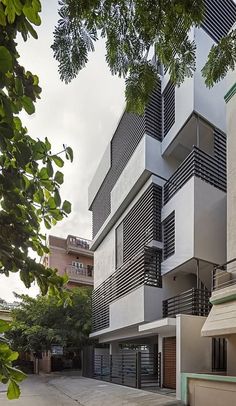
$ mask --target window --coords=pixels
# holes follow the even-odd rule
[[[116,255],[116,268],[119,268],[123,263],[123,222],[116,228],[115,233],[115,241],[116,247],[115,251]]]
[[[175,253],[175,212],[173,211],[163,222],[163,244],[164,242],[163,251],[163,260],[165,260],[169,257]]]
[[[76,267],[77,268],[83,268],[83,263],[81,263],[77,261],[72,261],[72,266]]]
[[[212,371],[215,372],[225,372],[227,369],[227,342],[225,338],[213,338],[212,341]]]

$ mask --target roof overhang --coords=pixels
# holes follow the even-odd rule
[[[142,333],[146,332],[150,334],[160,334],[162,335],[167,334],[171,334],[175,335],[176,333],[176,319],[174,318],[164,318],[140,325],[138,329]]]

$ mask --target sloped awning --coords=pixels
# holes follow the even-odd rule
[[[236,334],[236,285],[231,286],[227,287],[218,290],[213,293],[210,300],[213,306],[205,322],[201,331],[201,336],[212,337],[227,336],[232,334]]]

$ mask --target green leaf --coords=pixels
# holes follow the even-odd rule
[[[52,157],[51,157],[55,163],[58,167],[63,167],[64,163],[64,161],[60,157],[56,155],[52,155]]]
[[[50,197],[48,201],[49,208],[52,209],[56,209],[57,206],[55,201],[53,197]]]
[[[57,206],[60,206],[61,204],[61,199],[58,189],[56,189],[54,195],[54,199]]]
[[[30,97],[24,95],[21,100],[22,100],[22,104],[24,108],[29,115],[33,114],[35,111],[35,107],[33,103],[33,102]]]
[[[72,163],[73,161],[73,151],[71,147],[67,147],[66,150],[67,156],[68,154],[68,160],[69,158]]]
[[[49,178],[49,176],[47,168],[43,167],[43,169],[42,167],[39,173],[39,178],[42,180],[48,180]]]
[[[23,87],[22,80],[20,78],[16,77],[15,80],[15,86],[16,92],[18,96],[22,96],[23,94]]]
[[[4,332],[9,330],[10,328],[9,322],[8,324],[6,321],[0,319],[0,333],[4,333]]]
[[[5,46],[0,46],[0,72],[5,73],[9,71],[11,71],[12,67],[12,58],[11,54]]]
[[[7,366],[8,371],[12,377],[13,377],[15,381],[20,382],[22,382],[27,376],[27,375],[18,369],[13,367]]]
[[[45,144],[47,152],[51,150],[51,144],[48,139],[49,138],[45,137]]]
[[[6,26],[6,18],[1,2],[0,4],[0,25],[2,26]]]
[[[10,382],[8,386],[7,395],[7,396],[9,400],[18,399],[20,395],[20,391],[19,386],[14,380],[10,380]]]
[[[66,199],[63,203],[62,208],[62,210],[68,214],[71,212],[71,203],[68,201]]]
[[[17,360],[19,356],[19,353],[14,351],[11,351],[11,353],[7,358],[7,360],[11,362]]]
[[[41,24],[41,20],[40,17],[33,7],[27,5],[27,2],[26,4],[23,8],[23,12],[30,22],[36,25],[40,25]]]
[[[54,180],[59,184],[63,184],[64,180],[64,174],[62,173],[63,172],[57,171],[55,175]]]
[[[15,19],[16,11],[14,6],[13,1],[7,1],[6,4],[5,14],[6,14],[8,22],[11,24],[14,23]]]

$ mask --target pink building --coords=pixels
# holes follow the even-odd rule
[[[51,268],[55,268],[58,270],[58,274],[62,275],[67,274],[69,279],[68,287],[89,286],[93,286],[94,275],[93,272],[93,252],[89,250],[90,241],[76,236],[68,235],[66,239],[50,235],[49,234],[48,244],[50,252],[43,260],[44,265]]]

